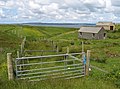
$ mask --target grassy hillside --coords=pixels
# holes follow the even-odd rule
[[[78,39],[78,34],[77,29],[73,28],[68,28],[48,27],[41,27],[37,26],[35,27],[31,26],[11,25],[0,25],[0,89],[49,89],[94,89],[118,89],[120,86],[120,65],[119,67],[120,61],[120,30],[113,32],[107,32],[107,39],[103,40],[92,40]],[[93,69],[92,70],[89,77],[85,78],[76,79],[68,80],[50,80],[37,82],[17,81],[19,80],[12,81],[8,81],[7,76],[6,54],[9,52],[12,52],[14,59],[16,56],[16,51],[20,49],[20,45],[24,37],[28,38],[27,39],[25,47],[26,50],[33,50],[31,49],[38,50],[51,50],[52,48],[51,43],[51,39],[54,43],[54,44],[58,46],[61,53],[66,53],[66,49],[68,45],[69,46],[70,52],[81,52],[81,42],[84,41],[85,51],[89,49],[92,51],[91,54],[91,64],[108,71],[109,73],[110,74],[106,74],[100,71]],[[39,53],[34,53],[36,54],[29,54],[29,56],[35,55],[39,55]],[[119,30],[120,26],[117,26],[117,30],[118,28]],[[48,53],[46,54],[51,54],[49,53]]]

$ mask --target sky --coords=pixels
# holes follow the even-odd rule
[[[94,23],[100,21],[107,21],[120,22],[120,0],[0,0],[0,23],[18,23],[35,22],[45,22],[52,23],[50,22],[61,23]]]

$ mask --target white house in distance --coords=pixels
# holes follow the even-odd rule
[[[115,24],[111,22],[99,22],[95,24],[97,25],[95,26],[99,26],[104,27],[105,30],[115,30]]]

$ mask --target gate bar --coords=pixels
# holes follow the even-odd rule
[[[19,73],[26,72],[37,71],[42,70],[53,69],[60,68],[64,68],[64,66],[59,66],[55,67],[52,67],[46,68],[34,69],[29,70],[17,71]],[[82,66],[79,64],[74,64],[72,65],[66,65],[66,67],[70,67],[77,66]]]
[[[66,72],[60,73],[62,74],[66,74],[67,75],[53,77],[51,78],[57,78],[70,76],[79,75],[77,74],[81,75],[79,74],[84,74],[84,72],[81,72],[79,69],[80,73],[68,74],[65,73],[70,73],[68,72],[64,73]],[[40,78],[46,76],[50,76],[48,75],[43,75],[41,76],[37,76],[31,77],[19,78],[22,79],[27,79]],[[58,73],[55,74],[56,75],[58,75]],[[54,74],[50,74],[50,75],[54,75]],[[73,72],[72,70],[71,72]]]
[[[71,60],[67,60],[55,61],[48,62],[44,62],[40,63],[42,62],[38,63],[34,63],[24,64],[20,64],[16,66],[29,66],[33,65],[46,64],[53,63],[66,62],[75,60],[79,60],[77,59],[73,59]]]
[[[70,70],[68,69],[60,69],[58,70],[54,70],[42,72],[29,73],[25,74],[19,74],[16,76],[23,76],[36,74],[41,74],[54,72],[58,72],[66,70]],[[69,68],[72,69],[76,69],[84,68],[84,66],[79,66],[81,67]],[[81,70],[82,70],[83,69],[81,69]]]
[[[67,56],[71,55],[84,54],[82,53],[73,53],[69,54],[64,54],[54,55],[42,56],[29,57],[15,58],[18,60],[33,59],[42,58],[54,57]]]

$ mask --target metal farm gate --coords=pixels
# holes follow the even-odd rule
[[[54,78],[58,78],[67,79],[78,78],[84,76],[85,76],[85,64],[83,62],[84,56],[85,58],[85,54],[83,51],[82,53],[78,53],[64,54],[53,55],[43,56],[28,57],[16,58],[15,63],[16,61],[16,78],[21,79],[26,79],[32,81],[37,81],[49,79]]]

